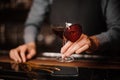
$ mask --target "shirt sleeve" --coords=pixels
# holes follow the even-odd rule
[[[113,45],[111,46],[115,45],[119,45],[120,43],[120,0],[104,0],[102,1],[107,1],[105,6],[104,7],[104,15],[106,19],[107,26],[108,30],[105,32],[100,33],[102,34],[96,35],[96,36],[100,42],[100,47],[101,45],[104,49],[106,46]]]
[[[38,30],[38,26],[39,28],[42,23],[44,19],[45,15],[45,14],[48,10],[48,8],[49,0],[33,0],[33,3],[31,7],[30,11],[28,15],[28,17],[25,23],[24,36],[25,43],[31,42],[35,41],[37,34]]]

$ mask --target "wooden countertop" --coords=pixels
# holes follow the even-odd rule
[[[87,68],[102,69],[120,69],[120,62],[108,61],[102,61],[88,60],[80,60],[66,63],[64,62],[59,62],[54,59],[56,58],[39,58],[41,57],[33,59],[32,59],[26,62],[29,63],[33,63],[37,65],[45,65],[56,66],[60,66],[75,67]],[[0,56],[0,62],[16,63],[12,60],[7,56]]]

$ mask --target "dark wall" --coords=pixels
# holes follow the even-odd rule
[[[18,45],[23,44],[23,37],[24,23],[27,17],[29,10],[31,6],[32,0],[0,0],[0,48],[6,48],[4,49],[11,48],[18,46]]]

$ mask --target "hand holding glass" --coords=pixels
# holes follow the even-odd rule
[[[66,23],[66,26],[58,26],[52,27],[53,32],[63,40],[63,45],[69,40],[73,42],[75,42],[78,38],[79,40],[79,36],[80,37],[82,33],[81,26],[77,24],[73,24],[73,25],[70,23]],[[57,57],[57,61],[62,62],[70,62],[74,61],[74,58],[72,56],[68,57],[62,58],[62,56],[58,56],[60,57]]]

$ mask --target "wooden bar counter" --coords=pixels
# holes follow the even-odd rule
[[[120,71],[120,61],[115,59],[109,60],[111,59],[79,59],[72,62],[60,62],[56,61],[56,58],[41,57],[37,57],[33,59],[26,61],[28,62],[22,63],[17,63],[10,59],[8,55],[4,55],[0,56],[0,79],[3,80],[120,80],[120,75],[119,77]]]
[[[104,69],[120,69],[120,62],[118,61],[110,60],[112,61],[108,60],[86,60],[80,59],[82,60],[76,60],[72,62],[59,62],[54,59],[56,58],[47,58],[41,57],[37,57],[33,59],[32,59],[26,62],[29,63],[33,63],[37,65],[46,65],[57,66],[61,66],[74,67],[89,68]],[[15,63],[14,61],[9,58],[9,56],[0,56],[0,62],[4,62]]]

